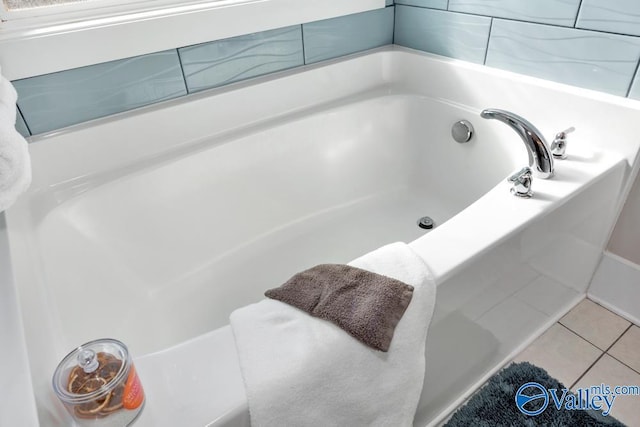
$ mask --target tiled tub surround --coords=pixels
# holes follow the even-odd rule
[[[186,84],[189,92],[194,92],[231,83],[248,78],[298,66],[304,64],[301,25],[290,27],[244,36],[178,49],[182,64]]]
[[[36,134],[224,84],[393,43],[425,51],[622,96],[640,99],[640,83],[636,83],[640,48],[640,3],[630,0],[620,0],[613,3],[603,0],[544,0],[533,2],[525,0],[400,0],[387,0],[387,8],[221,40],[17,81],[21,116],[16,124],[22,135]]]
[[[629,0],[610,1],[606,0],[448,0],[396,0],[395,39],[396,44],[559,82],[633,98],[640,99],[640,84],[637,72],[640,50],[640,2]]]
[[[61,72],[13,82],[19,94],[19,106],[26,119],[30,130],[36,134],[80,122],[187,94],[177,53],[172,50],[138,57]]]
[[[132,58],[105,63],[14,81],[19,97],[19,117],[16,127],[25,136],[39,134],[89,120],[121,112],[206,89],[220,86],[253,77],[279,71],[389,44],[393,42],[394,8],[387,8],[314,22],[159,52]]]

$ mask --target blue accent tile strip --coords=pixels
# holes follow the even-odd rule
[[[180,48],[172,50],[25,79],[13,82],[19,93],[19,103],[26,125],[21,119],[17,124],[22,132],[30,132],[34,135],[93,119],[117,113],[202,90],[302,65],[369,49],[393,43],[394,8],[392,0],[386,0],[387,7],[368,12],[304,24],[304,37],[308,45],[303,45],[303,24]]]
[[[393,20],[394,14],[393,7],[386,8],[335,18],[303,24],[305,63],[309,64],[393,43]]]
[[[486,62],[487,65],[581,87],[607,92],[618,95],[625,96],[633,78],[640,55],[640,38],[582,30],[496,19],[493,24]]]
[[[438,9],[447,10],[448,0],[397,0],[395,3],[399,5],[415,6],[422,7]]]
[[[16,126],[23,134],[36,134],[183,95],[193,92],[285,69],[349,54],[393,43],[434,53],[623,96],[640,99],[640,76],[635,76],[640,58],[640,0],[394,0],[386,0],[387,8],[191,46],[169,51],[21,80],[14,83],[20,95],[19,103],[23,116],[18,118]]]
[[[491,22],[491,18],[443,11],[439,10],[396,5],[395,43],[404,46],[442,55],[478,63],[484,63]]]
[[[139,107],[187,94],[176,49],[161,52],[25,79],[13,82],[19,95],[18,104],[31,131],[36,134]]]
[[[188,89],[190,93],[266,74],[285,69],[303,65],[303,54],[301,25],[288,27],[221,40],[179,49],[180,55]]]
[[[20,109],[17,109],[16,116],[16,123],[15,127],[18,132],[23,136],[26,137],[30,136],[30,133],[28,128],[19,110]]]
[[[576,27],[581,28],[640,36],[640,1],[636,0],[583,0]]]
[[[640,76],[631,86],[640,58],[640,1],[635,0],[431,0],[396,0],[395,43],[434,53],[488,65],[555,81],[624,96],[640,98]],[[476,22],[476,29],[468,18],[483,18],[492,20],[484,49],[486,56],[482,59],[483,22]]]
[[[640,100],[640,70],[638,70],[634,79],[629,92],[628,97],[633,99]]]
[[[468,13],[527,21],[532,22],[545,23],[564,26],[573,26],[577,15],[580,4],[580,0],[449,0],[448,10]]]

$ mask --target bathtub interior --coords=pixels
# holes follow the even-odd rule
[[[33,144],[34,187],[8,214],[10,240],[39,416],[53,423],[61,419],[50,393],[49,377],[59,359],[76,345],[101,336],[117,337],[127,343],[136,357],[159,354],[162,350],[227,324],[230,311],[260,299],[264,290],[280,284],[295,272],[321,262],[346,262],[391,241],[413,242],[417,250],[449,252],[467,260],[464,269],[447,273],[439,294],[427,349],[427,375],[415,425],[427,425],[541,328],[584,295],[591,269],[570,271],[553,263],[570,253],[571,262],[584,255],[585,264],[595,264],[603,246],[628,168],[621,155],[604,161],[589,151],[573,156],[578,169],[592,162],[592,173],[561,173],[556,181],[536,184],[542,196],[523,209],[508,195],[507,174],[527,163],[526,151],[510,128],[478,118],[482,107],[509,107],[504,88],[480,81],[476,91],[461,95],[437,80],[451,78],[448,61],[435,62],[432,81],[425,83],[417,74],[424,56],[405,53],[388,68],[400,67],[394,82],[377,82],[365,91],[270,117],[254,123],[168,142],[176,148],[130,160],[124,152],[109,149],[109,144],[149,139],[150,131],[170,134],[175,123],[154,119],[156,130],[135,125],[141,118],[136,113],[45,138]],[[506,211],[504,231],[493,218],[492,251],[454,243],[487,232],[482,219],[499,203]],[[450,124],[463,118],[472,122],[477,132],[471,143],[457,144],[450,136]],[[197,102],[225,107],[224,96],[236,96],[215,91],[168,107],[178,112]],[[336,78],[343,68],[367,69],[357,59],[287,77],[292,80],[320,71]],[[70,150],[68,158],[58,159],[50,147],[77,148],[79,139],[97,159]],[[541,286],[556,304],[540,301],[538,308],[524,302]],[[423,215],[434,217],[437,227],[428,232],[417,227],[416,220]],[[569,113],[580,134],[590,123],[576,112]],[[89,166],[102,163],[100,156],[118,158],[111,165],[94,172]],[[551,186],[567,189],[572,201],[556,199]],[[541,125],[547,135],[565,122],[553,119]],[[505,327],[505,320],[518,317],[519,333]],[[238,89],[257,94],[268,82]],[[447,92],[446,97],[423,88],[428,83]],[[365,56],[363,62],[384,59],[384,54]],[[553,213],[539,218],[554,203]],[[598,139],[598,131],[583,140]]]
[[[447,134],[448,126],[458,117],[472,114],[459,108],[417,97],[401,96],[380,98],[314,114],[291,123],[270,128],[220,143],[211,140],[209,148],[130,171],[126,176],[110,177],[96,183],[91,176],[84,178],[93,188],[62,200],[64,185],[39,196],[57,201],[50,210],[38,212],[33,234],[49,296],[47,303],[52,318],[58,319],[67,344],[83,342],[93,336],[120,336],[128,342],[136,355],[152,352],[226,324],[231,310],[260,299],[264,290],[282,283],[294,272],[320,262],[345,262],[392,240],[413,241],[425,232],[416,226],[417,218],[428,214],[440,225],[505,177],[513,167],[509,156],[498,157],[500,146],[482,148],[492,143],[483,135],[470,144],[456,144]],[[99,295],[100,303],[112,308],[108,317],[95,319],[95,306],[79,304],[69,295]],[[479,172],[484,157],[500,159],[492,167],[494,177]],[[386,117],[374,123],[370,117]],[[84,183],[73,181],[74,188]]]
[[[199,140],[192,148],[168,155],[148,158],[115,170],[53,183],[34,191],[22,212],[12,211],[8,221],[22,220],[20,238],[31,267],[18,274],[18,283],[32,283],[19,289],[32,370],[39,390],[48,388],[47,376],[57,361],[46,348],[55,348],[59,356],[75,346],[99,336],[115,336],[127,343],[135,356],[153,353],[227,324],[230,312],[262,298],[264,290],[281,284],[295,272],[323,262],[344,263],[391,241],[413,241],[428,232],[416,226],[419,218],[427,214],[440,226],[498,183],[521,161],[526,161],[526,152],[516,145],[500,143],[503,139],[477,118],[479,111],[422,96],[400,94],[345,101],[341,105],[313,110],[289,120],[280,119],[219,137]],[[474,120],[477,128],[476,138],[465,144],[456,143],[450,136],[450,125],[460,119]],[[38,156],[39,145],[60,143],[52,140],[36,143],[32,150],[35,166],[47,160]],[[479,169],[488,162],[493,164],[488,174]],[[49,334],[42,334],[43,319],[47,319]],[[16,254],[22,244],[13,242]]]

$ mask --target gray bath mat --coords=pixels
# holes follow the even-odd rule
[[[624,425],[610,416],[604,416],[599,412],[592,410],[569,410],[564,407],[557,409],[552,398],[545,403],[544,397],[535,398],[521,407],[530,413],[540,411],[539,415],[525,415],[516,404],[515,396],[518,391],[527,396],[538,396],[542,394],[542,389],[558,389],[557,398],[562,397],[562,391],[565,387],[557,380],[549,376],[545,370],[526,362],[512,364],[493,376],[489,380],[462,408],[458,409],[444,427],[462,427],[470,426],[481,427],[514,426],[532,427],[537,426],[550,426],[557,427],[564,426],[589,427],[593,426],[624,427]],[[538,383],[541,387],[535,386],[519,389],[524,385],[532,382]]]

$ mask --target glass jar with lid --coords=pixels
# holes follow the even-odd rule
[[[143,406],[145,398],[143,388],[126,346],[116,339],[100,339],[83,344],[71,352],[60,362],[53,376],[53,390],[79,426],[110,427],[121,427],[129,425],[138,415]]]

